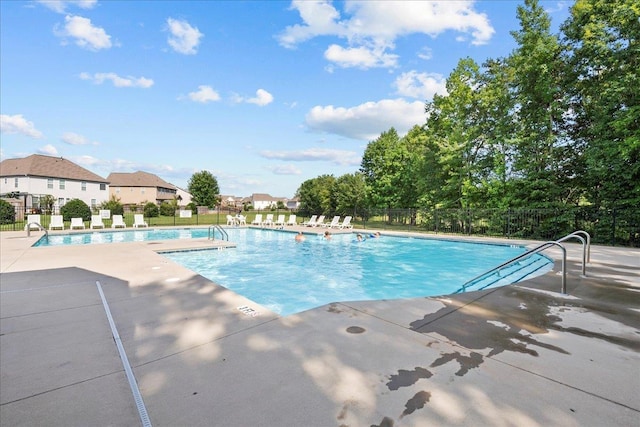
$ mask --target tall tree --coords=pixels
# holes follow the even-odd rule
[[[577,0],[571,9],[571,15],[562,27],[569,58],[568,89],[573,98],[572,110],[574,114],[572,126],[572,137],[584,144],[585,172],[585,186],[589,200],[599,207],[640,206],[640,6],[637,0]]]
[[[300,202],[300,212],[307,215],[320,214],[328,215],[332,213],[331,193],[336,180],[333,175],[323,175],[310,179],[303,182],[296,192],[296,196]]]
[[[337,178],[334,184],[331,194],[332,211],[337,215],[347,215],[356,216],[358,211],[366,207],[366,190],[364,178],[361,173],[357,173],[343,175]]]
[[[562,67],[561,56],[561,47],[558,37],[550,33],[550,19],[547,13],[539,4],[538,0],[525,0],[524,5],[517,8],[517,16],[520,22],[520,29],[511,33],[518,45],[517,49],[509,56],[508,61],[514,72],[513,86],[515,99],[515,114],[519,125],[516,134],[517,155],[514,160],[514,170],[522,178],[515,188],[520,189],[517,199],[527,206],[546,207],[563,200],[559,190],[564,188],[560,176],[562,172],[561,164],[572,151],[559,149],[570,142],[563,135],[563,116],[566,106],[560,85]]]
[[[218,204],[219,188],[217,180],[210,172],[205,170],[193,174],[188,183],[188,189],[193,198],[194,202],[198,205],[212,208]]]
[[[433,138],[438,147],[440,168],[442,176],[442,186],[439,192],[442,207],[470,207],[478,204],[481,159],[486,153],[486,140],[482,136],[479,120],[477,87],[480,82],[480,67],[470,58],[464,58],[459,61],[457,66],[447,79],[446,85],[448,94],[445,96],[435,95],[432,102],[425,104],[428,117],[426,126],[430,137]]]

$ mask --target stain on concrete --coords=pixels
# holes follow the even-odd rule
[[[339,309],[337,304],[333,303],[330,303],[328,307],[327,312],[337,314],[342,313],[342,310]]]
[[[432,393],[425,391],[420,391],[413,396],[405,405],[405,409],[399,418],[402,418],[407,415],[409,415],[416,411],[416,410],[421,409],[429,402]]]
[[[457,361],[461,368],[454,374],[457,376],[464,376],[471,369],[477,368],[483,363],[484,359],[482,355],[476,352],[471,352],[469,356],[464,356],[457,352],[446,353],[432,363],[429,367],[438,367],[443,365],[452,361]]]
[[[394,420],[388,417],[384,417],[380,424],[374,425],[369,426],[372,427],[393,427],[394,425]]]
[[[348,333],[355,334],[360,334],[366,331],[366,329],[358,326],[351,326],[346,329],[346,330]]]
[[[415,384],[418,380],[426,378],[430,378],[433,374],[428,370],[424,368],[420,367],[416,367],[413,371],[403,370],[399,370],[397,375],[390,375],[390,381],[386,384],[389,390],[395,391],[402,387],[407,387]]]

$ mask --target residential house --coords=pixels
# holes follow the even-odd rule
[[[124,205],[143,205],[149,202],[159,204],[177,199],[177,187],[172,184],[168,183],[157,176],[146,172],[138,171],[133,173],[111,173],[107,178],[110,183],[109,193],[110,197],[114,196]]]
[[[260,193],[255,193],[250,196],[250,202],[254,210],[264,210],[268,209],[275,208],[277,204],[277,199],[273,197],[268,194]]]
[[[177,191],[176,192],[176,196],[178,201],[178,205],[182,207],[186,206],[192,202],[192,196],[188,191],[181,188],[180,187],[176,187]]]
[[[285,205],[287,209],[292,210],[296,210],[299,208],[300,204],[300,202],[298,198],[295,198],[291,199],[286,199]]]
[[[93,209],[109,198],[109,181],[90,171],[64,158],[37,154],[26,157],[22,158],[7,159],[0,162],[0,194],[11,194],[22,199],[24,206],[27,210],[33,210],[46,208],[42,203],[43,196],[50,195],[56,200],[53,207],[54,213],[67,202],[73,199],[80,199]]]

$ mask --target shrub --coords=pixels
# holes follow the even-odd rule
[[[192,214],[197,215],[197,207],[196,203],[192,202],[191,201],[188,205],[187,203],[187,208],[191,210]]]
[[[143,207],[144,216],[149,218],[154,217],[158,217],[159,215],[159,210],[158,206],[154,203],[153,202],[149,202]]]
[[[91,218],[91,210],[87,204],[83,201],[79,199],[72,199],[63,206],[61,207],[60,212],[62,214],[65,221],[69,221],[75,217],[79,217],[83,218],[83,221],[89,221]]]
[[[10,203],[5,200],[0,200],[0,224],[11,224],[15,222],[15,211],[14,207]]]
[[[176,208],[173,204],[166,202],[162,202],[160,205],[159,209],[160,215],[165,216],[175,216],[175,212]]]
[[[115,196],[112,196],[110,200],[104,202],[100,205],[100,209],[106,209],[110,210],[112,215],[123,215],[124,213],[124,207],[120,202]]]

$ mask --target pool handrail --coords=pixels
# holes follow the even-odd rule
[[[566,248],[557,241],[549,241],[539,245],[534,248],[527,251],[483,273],[464,283],[461,288],[457,290],[454,294],[466,291],[466,287],[470,284],[485,276],[492,274],[499,270],[520,260],[527,258],[552,246],[556,246],[560,247],[563,253],[562,264],[562,278],[561,293],[566,295]]]
[[[211,240],[215,240],[215,232],[216,230],[220,232],[222,241],[223,240],[229,240],[228,234],[221,226],[214,224],[209,226],[208,231],[208,239]]]
[[[586,263],[590,261],[590,236],[588,232],[582,230],[578,230],[561,238],[555,241],[559,243],[573,238],[580,240],[582,243],[583,248],[582,255],[582,276],[586,278]],[[580,236],[583,235],[587,238],[586,239]]]

